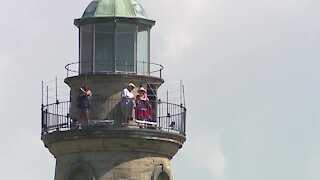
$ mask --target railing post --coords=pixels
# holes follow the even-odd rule
[[[161,99],[158,99],[158,103],[157,101],[158,107],[158,122],[159,120],[158,124],[160,125],[161,128],[161,119],[160,121],[161,113],[161,108],[160,103],[161,105]]]
[[[44,132],[44,114],[43,109],[44,111],[44,106],[45,105],[41,104],[41,134],[45,133]]]
[[[69,131],[71,128],[70,116],[68,112],[66,118],[66,119],[68,127],[67,128]]]
[[[183,115],[183,119],[184,125],[183,128],[184,126],[183,132],[185,136],[186,134],[186,109],[187,108],[183,107],[183,112],[184,110]]]
[[[45,111],[45,115],[44,126],[44,131],[47,131],[48,129],[47,130],[48,126],[48,105]]]
[[[145,62],[143,60],[143,65],[142,63],[143,69],[143,75],[145,75]]]
[[[49,97],[49,93],[48,86],[46,86],[46,105],[48,106]]]

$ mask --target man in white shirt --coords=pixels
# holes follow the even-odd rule
[[[132,117],[134,102],[134,96],[132,92],[132,91],[135,87],[136,86],[132,83],[129,83],[125,89],[124,88],[121,94],[121,106],[123,121],[122,123],[127,124],[129,120],[130,120],[134,119]]]

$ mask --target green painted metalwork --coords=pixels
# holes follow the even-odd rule
[[[93,0],[88,6],[85,11],[82,17],[82,18],[95,17],[119,17],[138,18],[147,19],[147,16],[145,11],[139,3],[138,1],[134,0]]]

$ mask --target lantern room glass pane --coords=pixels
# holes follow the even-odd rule
[[[150,73],[149,68],[150,64],[149,57],[149,29],[147,26],[139,25],[138,29],[137,38],[137,73],[140,74],[148,74]]]
[[[113,55],[114,49],[114,25],[112,24],[96,24],[95,27],[95,54],[94,71],[97,72],[114,72],[114,60],[113,62],[114,53]]]
[[[135,31],[136,25],[132,24],[118,23],[116,26],[116,57],[115,61],[116,65],[116,71],[135,72],[135,67],[134,59],[135,52],[134,54],[135,48],[134,44],[135,42]]]
[[[92,58],[93,54],[92,32],[92,27],[93,27],[90,23],[89,25],[85,25],[80,27],[80,65],[79,63],[80,74],[85,74],[91,72],[92,72]]]

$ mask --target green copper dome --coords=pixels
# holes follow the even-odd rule
[[[88,6],[83,14],[82,19],[84,18],[97,17],[119,17],[138,18],[147,19],[147,16],[144,9],[142,7],[136,0],[93,0]]]

